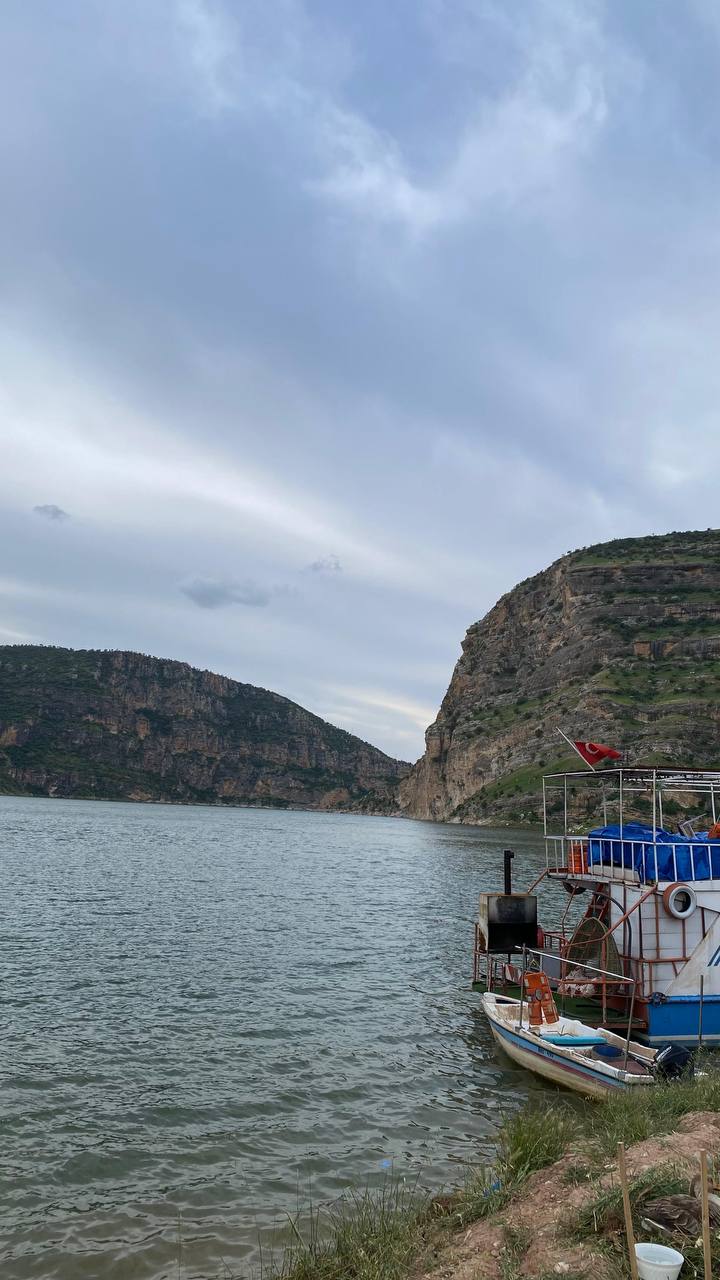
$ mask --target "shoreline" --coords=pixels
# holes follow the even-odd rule
[[[505,1119],[499,1131],[495,1164],[473,1171],[463,1187],[437,1195],[420,1195],[396,1178],[378,1193],[351,1194],[341,1209],[292,1224],[296,1242],[286,1250],[281,1262],[262,1269],[263,1280],[552,1280],[559,1274],[570,1280],[619,1280],[629,1274],[616,1160],[617,1143],[625,1145],[636,1239],[671,1243],[684,1252],[691,1274],[702,1275],[702,1255],[696,1241],[650,1230],[643,1222],[643,1203],[662,1195],[687,1193],[701,1148],[720,1160],[720,1060],[708,1055],[697,1077],[625,1093],[603,1103],[587,1102],[581,1112],[571,1096],[559,1093],[551,1103],[527,1106]],[[720,1275],[720,1233],[714,1233],[713,1272]]]
[[[542,821],[509,823],[490,819],[479,821],[465,821],[458,819],[438,819],[421,817],[396,810],[389,812],[347,808],[328,808],[289,804],[263,804],[244,801],[212,801],[172,799],[144,799],[128,797],[34,794],[22,792],[0,791],[0,799],[39,800],[143,805],[151,807],[205,808],[215,810],[253,810],[278,813],[283,812],[305,813],[320,815],[394,819],[422,823],[432,826],[460,827],[465,829],[542,832]]]

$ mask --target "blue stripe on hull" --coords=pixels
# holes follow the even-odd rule
[[[536,1042],[527,1040],[515,1034],[506,1027],[494,1022],[494,1027],[502,1039],[506,1039],[520,1048],[535,1056],[549,1060],[569,1075],[584,1078],[595,1080],[606,1086],[622,1089],[627,1087],[624,1082],[599,1071],[569,1061],[561,1055],[552,1052],[550,1047],[545,1047],[540,1040]]]
[[[656,1047],[669,1043],[682,1044],[693,1048],[699,1044],[700,1006],[699,996],[676,996],[667,998],[663,1003],[647,1005],[648,1031],[644,1038],[651,1046]],[[702,1043],[720,1045],[720,996],[713,995],[703,998],[702,1015]]]

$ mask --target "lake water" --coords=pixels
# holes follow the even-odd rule
[[[388,1169],[434,1188],[462,1181],[463,1167],[490,1155],[499,1118],[540,1085],[498,1057],[470,984],[473,918],[479,889],[502,887],[502,847],[515,847],[515,885],[525,888],[544,862],[539,836],[388,819],[288,812],[0,798],[0,1011],[0,1272],[5,1280],[117,1278],[125,1280],[253,1275],[261,1239],[266,1245],[300,1205],[332,1201],[350,1187],[382,1182]],[[557,916],[558,897],[545,902],[545,920]]]

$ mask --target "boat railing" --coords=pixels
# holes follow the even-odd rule
[[[476,946],[473,982],[481,981],[481,961],[486,964],[485,983],[488,990],[519,986],[522,992],[525,974],[529,972],[544,972],[554,990],[561,996],[571,997],[577,993],[601,999],[603,1020],[607,1019],[608,999],[622,995],[625,1005],[629,996],[634,1007],[634,995],[640,979],[573,958],[566,953],[566,940],[561,933],[546,933],[544,948],[516,948],[505,956],[484,952]],[[583,991],[584,987],[590,987],[592,992]],[[518,963],[522,956],[522,967]]]
[[[594,988],[599,986],[601,990],[603,1023],[608,1019],[607,1000],[608,988],[620,987],[626,989],[625,994],[629,1001],[625,1063],[626,1066],[634,1013],[637,981],[634,977],[618,973],[581,961],[571,961],[564,957],[560,958],[561,970],[560,982],[557,981],[557,974],[551,974],[545,966],[549,963],[552,968],[556,959],[543,949],[523,947],[515,949],[522,958],[522,967],[520,975],[520,1007],[519,1020],[522,1024],[522,1010],[525,997],[525,980],[528,972],[544,972],[548,978],[554,977],[557,992],[562,995],[570,977],[576,987],[585,981],[584,975],[594,975],[586,980]],[[570,973],[562,973],[566,966],[571,968]]]
[[[573,960],[561,955],[559,958],[563,966],[572,967],[573,977],[577,969],[595,975],[602,980],[606,980],[612,984],[635,985],[636,978],[578,960]],[[522,947],[514,949],[516,953],[525,957],[532,957],[536,959],[530,962],[537,965],[536,972],[545,972],[544,964],[553,956],[544,949],[538,948]],[[526,965],[526,972],[532,971]]]
[[[596,880],[600,878],[636,883],[707,880],[711,878],[720,845],[716,842],[683,840],[682,844],[659,840],[634,840],[622,835],[592,836],[578,834],[546,835],[545,840],[547,873],[565,878]],[[682,849],[683,865],[678,863],[678,853]],[[603,844],[609,847],[609,853],[602,849]]]

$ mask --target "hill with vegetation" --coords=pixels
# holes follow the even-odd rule
[[[623,750],[630,762],[718,768],[720,764],[720,530],[708,530],[611,541],[568,554],[503,597],[483,619],[469,628],[449,687],[435,722],[427,729],[425,754],[400,786],[401,808],[410,817],[469,822],[526,821],[538,818],[542,773],[583,765],[558,734],[558,726],[570,738],[603,742]]]
[[[398,782],[409,767],[326,722],[280,695],[181,663],[128,652],[66,649],[48,646],[0,645],[0,793],[13,794],[259,805],[393,812]]]

